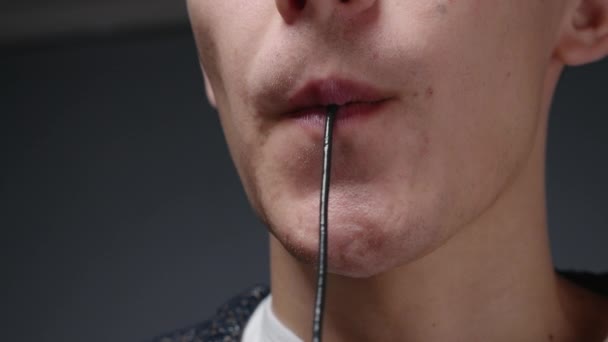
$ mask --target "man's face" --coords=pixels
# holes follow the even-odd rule
[[[258,0],[189,0],[190,14],[203,67],[212,90],[232,156],[252,206],[287,250],[305,263],[316,260],[323,128],[323,106],[335,101],[341,106],[335,128],[329,216],[329,267],[332,272],[352,276],[370,276],[415,259],[435,249],[489,207],[524,166],[544,122],[541,109],[549,100],[546,77],[563,10],[563,1],[515,0],[469,0],[305,1],[302,9],[279,12],[280,1]]]

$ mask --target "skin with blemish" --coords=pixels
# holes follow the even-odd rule
[[[552,338],[556,341],[598,341],[607,335],[607,300],[566,282],[555,275],[548,245],[544,180],[545,145],[549,110],[555,87],[564,66],[588,63],[608,54],[608,0],[461,0],[427,1],[399,0],[301,1],[301,8],[286,0],[188,0],[188,7],[211,102],[216,106],[234,163],[252,207],[270,231],[273,310],[282,322],[304,340],[310,339],[318,233],[318,208],[323,136],[285,118],[280,109],[289,93],[311,80],[341,78],[371,85],[388,98],[381,111],[346,125],[336,125],[329,205],[329,268],[325,331],[326,341],[537,341]]]
[[[441,14],[446,14],[448,9],[447,4],[441,2],[437,4],[437,11]]]

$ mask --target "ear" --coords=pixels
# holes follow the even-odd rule
[[[564,64],[572,66],[585,64],[600,60],[608,54],[608,0],[573,0],[572,5],[565,18],[564,26],[561,35],[556,51],[556,57],[561,60]]]
[[[204,84],[208,100],[212,107],[217,108],[215,96],[209,80],[203,68],[203,70]]]

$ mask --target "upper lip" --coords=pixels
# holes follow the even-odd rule
[[[287,100],[287,107],[283,114],[290,115],[294,115],[298,112],[313,108],[324,107],[333,104],[341,106],[356,103],[370,103],[379,102],[389,98],[385,93],[370,85],[360,82],[338,78],[328,78],[309,81],[301,88],[295,90]]]

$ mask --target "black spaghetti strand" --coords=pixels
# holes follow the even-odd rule
[[[327,247],[328,227],[327,223],[328,211],[328,200],[330,185],[331,160],[333,129],[335,116],[338,109],[338,105],[331,105],[327,107],[327,113],[325,123],[325,129],[323,149],[322,183],[321,185],[319,225],[319,241],[318,264],[318,273],[316,295],[314,310],[313,327],[313,342],[321,342],[322,338],[323,318],[325,299],[326,278],[327,268]]]

